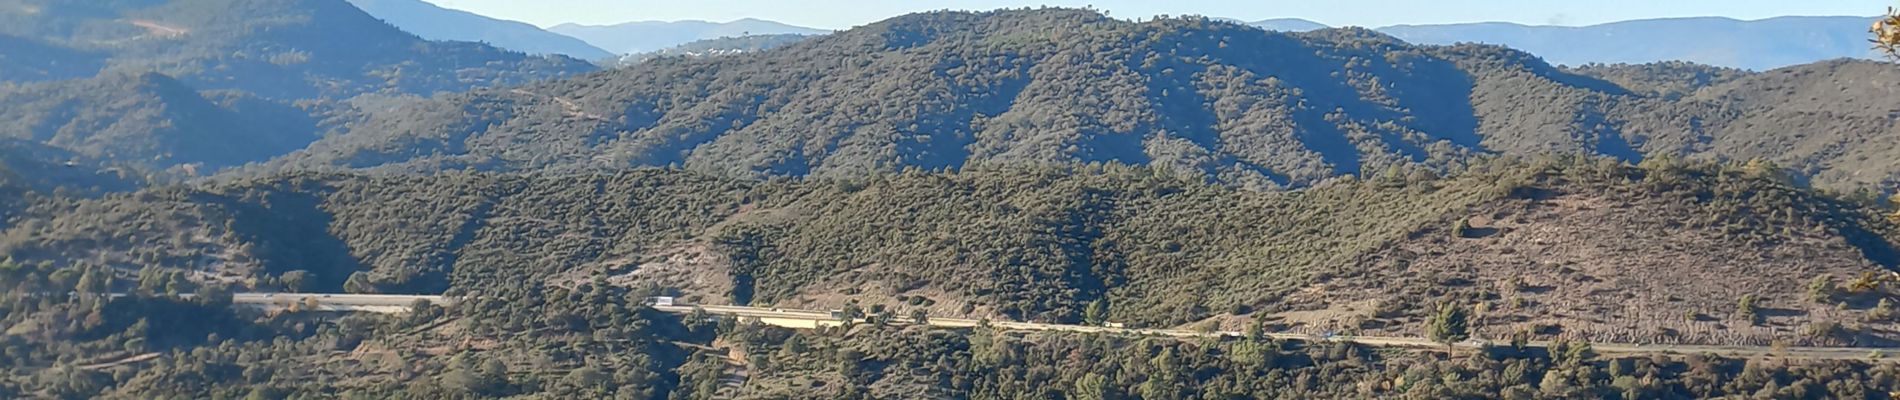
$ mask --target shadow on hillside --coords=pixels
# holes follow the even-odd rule
[[[1859,227],[1844,227],[1841,232],[1842,237],[1859,250],[1864,258],[1884,268],[1891,270],[1900,268],[1900,250],[1896,250],[1893,245],[1880,235]]]
[[[259,192],[249,193],[242,200],[220,196],[208,202],[226,206],[233,214],[232,228],[244,242],[254,246],[253,252],[270,274],[277,275],[296,270],[304,270],[310,274],[304,290],[326,292],[340,292],[346,279],[362,267],[347,244],[329,232],[333,217],[319,207],[321,200],[314,195],[259,188]]]

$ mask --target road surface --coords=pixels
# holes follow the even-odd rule
[[[1678,354],[1704,354],[1735,358],[1773,357],[1815,360],[1870,360],[1879,355],[1883,361],[1888,354],[1900,355],[1900,348],[1773,347],[1761,346],[1665,345],[1591,343],[1592,350],[1598,354],[1613,355]],[[233,296],[235,304],[275,308],[314,299],[321,310],[405,313],[416,300],[426,300],[439,305],[448,305],[457,299],[441,296],[311,294],[268,294],[246,293]],[[812,326],[842,323],[831,312],[823,311],[708,305],[654,305],[655,310],[676,314],[689,314],[701,309],[709,315],[751,318],[776,321],[802,321]],[[1089,333],[1187,338],[1240,337],[1245,334],[1237,332],[1207,332],[1172,329],[1143,329],[1001,321],[989,321],[989,326],[1002,330]],[[1308,342],[1350,342],[1366,346],[1423,349],[1445,349],[1446,345],[1421,338],[1344,336],[1326,337],[1299,334],[1267,333],[1275,339]],[[985,323],[978,320],[946,318],[927,318],[928,326],[948,328],[973,328]],[[1454,349],[1475,350],[1486,346],[1478,341],[1453,344]],[[1553,342],[1533,341],[1528,346],[1544,348],[1554,346]],[[896,317],[894,323],[907,324],[914,322],[906,317]]]
[[[269,293],[240,293],[233,295],[233,304],[271,309],[285,309],[296,303],[308,308],[313,301],[316,306],[315,310],[328,311],[367,312],[390,314],[407,313],[417,300],[425,300],[438,305],[447,305],[452,300],[443,296],[377,295]]]

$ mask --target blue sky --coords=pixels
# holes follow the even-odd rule
[[[563,23],[602,24],[648,20],[700,20],[725,21],[743,18],[758,18],[817,28],[843,29],[910,12],[946,9],[975,10],[1045,5],[1073,7],[1093,6],[1110,12],[1117,17],[1130,18],[1166,14],[1178,15],[1193,14],[1251,20],[1292,17],[1312,20],[1336,26],[1353,25],[1376,27],[1389,25],[1500,21],[1545,25],[1584,25],[1634,19],[1699,16],[1727,16],[1746,20],[1791,15],[1875,15],[1900,2],[1893,0],[1241,0],[1115,0],[1030,2],[986,0],[488,0],[426,0],[443,6],[545,26]]]

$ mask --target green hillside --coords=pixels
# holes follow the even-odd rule
[[[338,134],[275,163],[263,171],[353,169],[420,173],[463,168],[504,171],[593,171],[668,165],[725,176],[859,176],[872,172],[953,169],[983,164],[1038,165],[1112,161],[1198,172],[1219,182],[1246,188],[1307,187],[1336,177],[1415,166],[1446,172],[1478,154],[1584,154],[1636,161],[1662,156],[1735,161],[1763,158],[1794,166],[1819,185],[1840,188],[1879,186],[1888,190],[1900,168],[1885,162],[1896,124],[1875,98],[1891,95],[1887,86],[1862,84],[1890,80],[1900,69],[1869,61],[1835,61],[1758,74],[1685,65],[1555,68],[1527,53],[1492,46],[1413,46],[1371,31],[1347,29],[1288,34],[1197,18],[1128,22],[1081,10],[1018,10],[980,13],[939,12],[906,16],[764,52],[707,59],[669,59],[569,80],[457,95],[361,117]]]

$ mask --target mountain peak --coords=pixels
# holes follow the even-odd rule
[[[689,21],[638,21],[607,25],[588,25],[569,23],[550,27],[549,31],[579,39],[599,48],[618,54],[636,54],[657,51],[701,40],[758,35],[790,34],[813,35],[829,33],[829,31],[795,26],[756,18],[745,18],[729,22]]]
[[[1331,26],[1308,20],[1296,18],[1279,18],[1277,19],[1270,19],[1252,22],[1248,24],[1261,28],[1274,31],[1291,32],[1304,32],[1329,28]]]
[[[559,54],[587,60],[599,60],[613,57],[612,53],[592,46],[580,40],[546,31],[525,23],[492,18],[464,11],[446,8],[420,0],[348,0],[360,9],[390,24],[429,40],[480,42],[530,54]]]
[[[1442,45],[1468,42],[1504,45],[1532,52],[1556,64],[1568,65],[1629,63],[1636,64],[1674,60],[1753,70],[1764,70],[1840,57],[1867,58],[1874,55],[1866,43],[1866,29],[1871,17],[1783,17],[1754,20],[1742,20],[1724,17],[1686,17],[1624,21],[1579,27],[1563,26],[1537,26],[1502,22],[1432,25],[1399,25],[1379,29],[1384,32],[1414,43]]]

